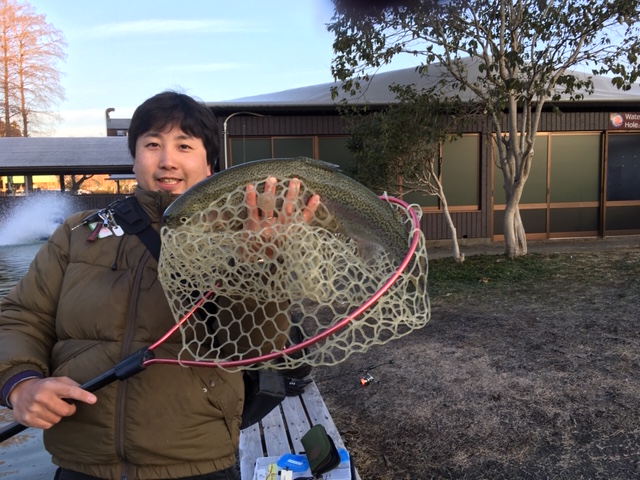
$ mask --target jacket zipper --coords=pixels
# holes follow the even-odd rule
[[[151,253],[146,249],[137,268],[132,289],[133,294],[130,300],[121,351],[121,359],[125,358],[130,354],[131,344],[134,338],[137,324],[136,314],[140,291],[140,287],[143,270]],[[124,414],[126,393],[128,380],[118,381],[116,400],[115,439],[116,453],[121,462],[121,480],[127,480],[129,477],[129,467],[124,449]]]

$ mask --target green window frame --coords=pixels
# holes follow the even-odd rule
[[[480,199],[480,136],[476,134],[466,134],[442,145],[442,182],[444,192],[449,208],[453,210],[478,210]],[[412,192],[403,195],[403,199],[408,202],[417,204],[426,209],[437,209],[441,207],[438,197],[420,192]]]
[[[596,202],[600,201],[601,151],[601,134],[556,135],[551,135],[550,156],[550,170],[549,193],[551,203],[563,203]]]
[[[640,135],[636,134],[609,134],[607,148],[606,197],[606,201],[640,201]]]
[[[451,142],[446,143],[442,147],[443,160],[442,165],[442,181],[444,191],[449,207],[459,207],[463,209],[478,209],[480,197],[479,162],[480,154],[480,135],[465,135]]]
[[[318,136],[318,159],[340,166],[343,172],[349,172],[354,164],[353,155],[347,146],[348,138],[347,136],[335,137],[326,137]]]
[[[251,161],[268,158],[272,158],[271,138],[232,138],[230,141],[230,166],[237,165]]]
[[[520,205],[529,204],[547,204],[547,183],[549,143],[549,134],[538,133],[534,143],[534,157],[532,161],[530,173],[523,190],[522,196],[520,200]],[[506,197],[503,186],[504,181],[501,169],[494,165],[494,187],[493,192],[495,205],[506,205]],[[494,158],[497,163],[497,151]]]
[[[291,158],[301,156],[312,158],[314,157],[314,146],[313,137],[274,137],[272,140],[272,144],[273,158]]]

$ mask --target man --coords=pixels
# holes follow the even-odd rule
[[[136,235],[119,235],[82,222],[92,212],[81,212],[68,218],[39,251],[26,275],[2,302],[0,317],[0,402],[13,409],[16,420],[25,425],[45,429],[44,443],[58,467],[57,480],[126,479],[180,479],[205,480],[238,479],[235,465],[244,390],[242,375],[218,369],[157,365],[124,381],[109,385],[92,394],[78,386],[112,368],[116,363],[160,338],[175,323],[157,277],[157,262]],[[163,211],[176,197],[211,174],[219,152],[219,134],[216,119],[207,107],[182,94],[166,91],[145,101],[132,116],[128,139],[138,185],[134,195],[151,220],[154,230],[159,231]],[[268,223],[274,212],[262,212],[256,207],[260,193],[248,188],[246,199],[250,219],[245,227],[258,230]],[[163,356],[175,358],[182,345],[176,335],[161,344]],[[312,197],[305,210],[312,216],[320,199]],[[265,193],[274,181],[268,178]],[[296,195],[291,185],[287,196]]]

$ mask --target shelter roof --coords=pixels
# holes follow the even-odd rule
[[[133,161],[127,147],[127,137],[10,137],[6,138],[2,137],[0,141],[0,175],[45,174],[103,173],[131,173]]]

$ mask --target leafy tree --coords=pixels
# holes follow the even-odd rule
[[[519,202],[531,168],[534,143],[543,109],[548,102],[564,98],[579,100],[594,92],[591,76],[579,73],[578,69],[588,70],[597,75],[612,74],[612,83],[625,91],[638,79],[638,58],[639,46],[638,23],[640,2],[636,0],[580,0],[558,1],[534,0],[409,0],[402,2],[376,0],[370,3],[352,0],[334,0],[335,15],[327,28],[335,34],[332,71],[335,78],[344,81],[343,88],[352,93],[358,90],[358,81],[402,53],[413,56],[420,61],[419,71],[427,76],[430,66],[437,65],[449,75],[440,84],[440,93],[449,98],[467,96],[485,111],[493,128],[497,167],[502,170],[506,200],[504,224],[506,255],[513,258],[527,253],[526,237],[519,210]]]
[[[6,135],[7,131],[4,121],[0,118],[0,137],[10,136],[11,137],[19,137],[23,135],[20,128],[16,121],[11,121],[9,129],[9,135]]]
[[[84,174],[80,175],[65,175],[64,180],[65,189],[75,194],[79,191],[83,183],[94,176],[93,174]]]
[[[464,255],[460,253],[456,228],[450,213],[441,177],[443,157],[442,146],[445,142],[454,141],[458,138],[457,127],[461,118],[460,111],[467,111],[467,106],[459,105],[454,115],[450,103],[447,107],[448,115],[444,116],[442,105],[427,92],[417,92],[411,87],[394,87],[399,102],[391,105],[385,110],[371,113],[346,110],[347,123],[350,135],[348,146],[353,153],[355,161],[351,172],[352,176],[375,191],[386,191],[399,197],[415,190],[438,198],[451,235],[451,242],[454,259],[460,264],[464,259]]]
[[[19,119],[23,136],[28,137],[33,128],[43,124],[46,119],[56,119],[58,115],[51,111],[52,106],[64,99],[64,90],[59,82],[61,74],[57,67],[58,63],[66,58],[64,50],[66,44],[63,34],[52,25],[46,22],[46,17],[37,13],[28,2],[15,0],[0,0],[0,61],[2,68],[0,75],[3,99],[2,106],[4,116],[5,136],[11,134],[6,126],[11,124],[11,118],[15,117]]]

